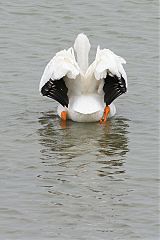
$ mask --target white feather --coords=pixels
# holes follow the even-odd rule
[[[66,76],[71,79],[74,79],[79,75],[80,71],[79,67],[75,59],[73,48],[69,48],[68,50],[63,50],[57,53],[50,61],[47,65],[42,76],[39,87],[39,91],[41,91],[41,89],[45,84],[45,83],[49,81],[50,78],[54,79],[52,80],[57,80],[62,78],[62,77]]]
[[[94,77],[98,80],[105,78],[108,73],[112,74],[110,75],[116,75],[119,79],[121,76],[122,75],[126,82],[126,87],[127,85],[127,76],[122,65],[123,64],[127,63],[126,62],[123,58],[115,54],[110,50],[108,49],[104,49],[100,50],[100,48],[98,45],[97,52],[95,62]]]
[[[81,73],[84,74],[85,74],[85,73],[88,68],[88,56],[90,49],[90,44],[89,40],[85,34],[82,33],[78,35],[75,41],[74,46],[75,51],[77,55],[77,61],[79,66],[81,70]]]

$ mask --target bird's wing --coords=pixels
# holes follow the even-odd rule
[[[96,80],[101,80],[100,88],[103,89],[104,95],[104,100],[106,104],[107,105],[108,105],[118,97],[127,91],[127,76],[122,64],[125,64],[126,62],[123,58],[113,53],[111,50],[107,49],[100,50],[98,46],[97,51],[96,58],[94,62],[94,76]]]
[[[68,98],[67,94],[68,90],[65,83],[64,78],[65,77],[69,78],[70,79],[76,79],[80,72],[79,67],[75,59],[73,48],[69,48],[68,50],[64,50],[57,53],[50,61],[47,65],[42,76],[39,86],[39,90],[42,95],[53,99],[57,101],[63,106],[68,106]]]

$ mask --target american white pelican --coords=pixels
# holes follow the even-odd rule
[[[77,37],[74,44],[74,49],[72,47],[67,50],[63,50],[57,53],[56,54],[47,65],[42,76],[39,87],[39,90],[42,95],[54,99],[59,103],[57,111],[59,116],[65,121],[68,119],[79,122],[91,122],[100,121],[102,123],[106,122],[107,116],[112,117],[117,112],[113,101],[122,94],[127,91],[127,76],[122,65],[127,62],[121,57],[115,54],[110,49],[102,49],[98,46],[95,59],[92,64],[88,67],[88,56],[90,49],[90,43],[86,35],[81,33]],[[77,61],[75,57],[74,50],[75,50]]]

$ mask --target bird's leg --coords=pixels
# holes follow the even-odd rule
[[[106,123],[107,119],[108,116],[110,111],[110,107],[108,106],[106,106],[104,110],[104,112],[102,118],[100,120],[101,125],[102,123]]]
[[[63,129],[67,128],[66,127],[66,124],[67,120],[66,122],[67,118],[67,111],[62,111],[61,114],[61,123],[60,124]]]
[[[61,114],[61,119],[64,121],[68,120],[67,119],[67,111],[62,111]]]

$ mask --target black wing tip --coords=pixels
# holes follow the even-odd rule
[[[63,79],[63,78],[59,80],[53,80],[51,79],[46,83],[45,84],[41,89],[41,91],[40,89],[42,95],[50,98],[58,102],[64,107],[68,107],[69,101],[67,94],[68,90],[68,88],[67,88]]]
[[[105,101],[106,105],[110,105],[113,101],[121,95],[127,92],[127,89],[125,80],[122,76],[121,74],[121,78],[119,78],[115,75],[113,76],[107,75],[107,76],[104,80],[104,85],[103,90],[105,94],[104,95],[104,103]]]

